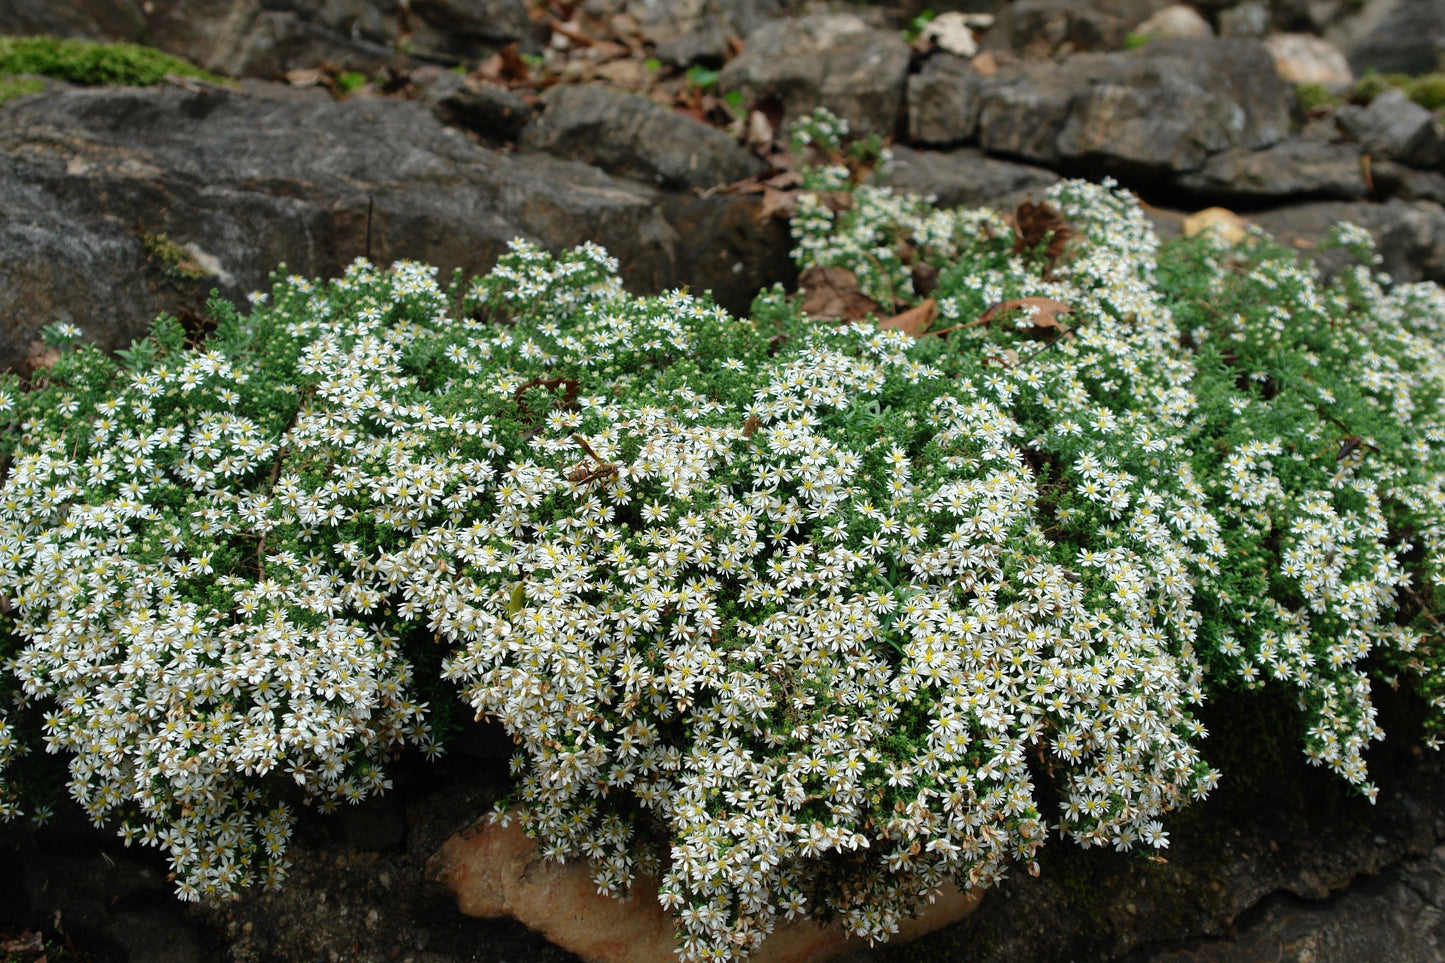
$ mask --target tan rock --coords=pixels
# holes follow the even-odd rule
[[[1315,83],[1329,85],[1348,84],[1354,79],[1347,59],[1338,47],[1327,41],[1309,34],[1279,33],[1268,37],[1264,42],[1274,59],[1277,72],[1285,80],[1295,83]]]
[[[1177,4],[1163,8],[1135,27],[1133,33],[1152,39],[1207,37],[1213,36],[1214,31],[1208,22],[1192,6]]]
[[[585,860],[558,864],[543,859],[534,840],[528,838],[515,819],[505,826],[484,821],[449,838],[428,863],[428,876],[454,892],[461,913],[475,917],[511,917],[544,935],[548,940],[591,963],[671,963],[675,958],[674,923],[658,902],[656,880],[638,880],[626,902],[598,894]],[[780,924],[752,959],[753,963],[817,963],[866,947],[866,941],[847,936],[837,924],[825,928],[807,921]],[[950,885],[915,919],[904,922],[892,941],[905,942],[963,919],[975,909],[982,897],[981,891],[961,892]]]
[[[1183,233],[1187,236],[1194,236],[1208,232],[1215,234],[1229,244],[1239,243],[1247,237],[1248,229],[1248,222],[1234,212],[1222,207],[1209,207],[1186,217],[1183,224]]]

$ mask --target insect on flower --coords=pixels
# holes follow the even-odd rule
[[[577,486],[585,487],[595,482],[616,478],[619,473],[619,465],[603,461],[582,437],[574,434],[572,438],[592,460],[595,465],[581,464],[568,475],[568,481]]]

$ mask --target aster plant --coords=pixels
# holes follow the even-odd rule
[[[1110,186],[1065,181],[1046,197],[1055,227],[1037,239],[992,211],[947,211],[858,182],[857,164],[815,167],[793,223],[800,268],[843,269],[884,317],[920,304],[908,325],[816,318],[780,287],[763,293],[745,320],[681,291],[640,299],[622,291],[613,260],[592,244],[556,256],[519,241],[486,277],[444,288],[424,265],[358,263],[327,284],[283,276],[244,313],[213,301],[217,329],[197,345],[173,319],[117,358],[51,331],[68,349],[28,384],[9,383],[0,402],[12,428],[0,513],[0,581],[11,627],[0,730],[0,781],[26,746],[25,718],[46,750],[69,754],[71,794],[95,820],[168,854],[181,898],[221,897],[282,874],[294,795],[326,810],[387,788],[386,765],[408,745],[435,753],[434,702],[457,698],[513,736],[515,788],[497,818],[518,818],[550,859],[588,859],[600,891],[621,895],[641,873],[657,877],[685,959],[742,959],[785,917],[838,918],[857,935],[882,940],[944,884],[986,888],[1014,864],[1029,870],[1049,834],[1122,850],[1168,846],[1163,817],[1216,785],[1197,708],[1220,687],[1264,687],[1297,704],[1308,724],[1303,753],[1374,797],[1362,753],[1380,736],[1370,691],[1382,681],[1415,690],[1431,708],[1431,746],[1445,721],[1439,624],[1445,471],[1445,295],[1434,285],[1393,284],[1374,272],[1368,235],[1342,227],[1334,238],[1358,257],[1326,282],[1259,233],[1234,246],[1207,236],[1160,245],[1134,198]],[[816,116],[800,133],[823,157],[848,158],[838,121]]]

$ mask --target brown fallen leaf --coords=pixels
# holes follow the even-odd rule
[[[1016,255],[1033,252],[1041,245],[1046,245],[1044,252],[1046,278],[1049,274],[1075,232],[1058,209],[1046,202],[1034,203],[1026,200],[1017,209],[1012,218],[1015,231],[1015,240],[1013,251]]]
[[[1010,312],[1021,310],[1032,313],[1026,316],[1032,323],[1031,335],[1040,336],[1052,330],[1060,334],[1067,334],[1068,328],[1058,319],[1058,315],[1071,313],[1073,309],[1069,305],[1053,299],[1041,297],[1027,297],[1007,300],[991,305],[973,324],[987,324],[999,319]]]
[[[801,186],[804,180],[801,172],[795,170],[787,169],[762,181],[765,185],[780,189],[786,189]]]
[[[762,221],[772,217],[781,217],[786,220],[791,218],[796,208],[798,194],[795,192],[778,190],[772,187],[764,186],[763,191],[763,198],[759,209],[758,220]]]
[[[802,310],[816,318],[849,321],[860,320],[870,315],[880,316],[886,313],[882,307],[861,292],[856,275],[844,268],[832,267],[812,267],[801,273],[798,287],[806,292]]]
[[[771,149],[773,142],[775,130],[772,124],[761,110],[751,110],[748,115],[746,129],[745,146],[759,152]]]
[[[936,312],[937,305],[935,299],[929,298],[909,310],[900,313],[879,323],[878,328],[900,330],[916,339],[922,336],[931,322]]]
[[[519,45],[514,42],[500,49],[477,68],[476,73],[483,78],[495,81],[515,83],[528,81],[530,74],[530,67],[521,57]]]
[[[996,55],[991,51],[984,51],[972,58],[971,64],[975,71],[984,76],[991,76],[997,73],[999,65]]]
[[[929,297],[938,287],[938,269],[926,262],[921,261],[912,265],[911,272],[911,280],[914,291],[918,296]]]

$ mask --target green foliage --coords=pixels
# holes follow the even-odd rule
[[[17,98],[42,92],[45,84],[37,78],[29,77],[2,77],[0,81],[0,104],[4,103]]]
[[[936,16],[936,12],[932,10],[924,10],[910,21],[909,25],[902,33],[903,39],[907,42],[911,43],[918,39],[922,32]]]
[[[340,92],[344,95],[352,93],[360,89],[370,82],[370,78],[366,74],[354,71],[344,71],[336,74],[335,81]]]
[[[623,292],[614,260],[593,244],[555,256],[519,240],[487,276],[442,289],[426,266],[356,264],[327,284],[279,274],[247,312],[213,299],[214,333],[196,348],[172,318],[115,358],[78,343],[70,325],[46,332],[60,358],[28,385],[0,383],[8,472],[0,498],[0,582],[15,628],[0,637],[0,814],[20,815],[21,753],[34,744],[70,757],[70,792],[95,820],[168,853],[182,898],[225,897],[251,882],[280,880],[295,801],[330,809],[387,788],[386,767],[408,746],[434,754],[458,692],[468,711],[499,719],[516,741],[514,813],[548,858],[587,858],[600,891],[623,893],[640,873],[657,876],[687,959],[745,957],[780,918],[827,917],[878,940],[945,882],[987,887],[1015,862],[1036,871],[1041,845],[1055,830],[1084,847],[1164,848],[1166,815],[1211,791],[1220,776],[1204,757],[1206,701],[1236,692],[1271,700],[1294,721],[1304,756],[1374,798],[1362,753],[1381,733],[1371,686],[1398,685],[1428,703],[1431,746],[1445,729],[1439,616],[1445,572],[1445,298],[1436,285],[1382,286],[1365,233],[1342,227],[1334,239],[1363,261],[1322,283],[1268,238],[1156,240],[1136,199],[1111,187],[1066,181],[1047,195],[1075,233],[1055,264],[1030,256],[996,212],[943,210],[860,182],[887,152],[820,114],[794,132],[795,148],[819,160],[807,185],[851,198],[803,196],[793,223],[799,266],[845,268],[878,304],[915,304],[914,267],[934,268],[936,319],[923,337],[808,317],[799,298],[773,288],[741,319],[680,291],[642,299]],[[1026,297],[1061,303],[1066,331],[999,303]]]
[[[692,86],[705,91],[710,90],[716,83],[719,75],[718,71],[699,65],[693,65],[687,70],[685,75],[688,83]]]
[[[88,85],[119,85],[146,86],[159,83],[168,75],[197,78],[219,83],[227,82],[181,59],[154,49],[126,43],[104,43],[44,36],[0,37],[0,76],[20,74],[36,74]]]
[[[1392,87],[1402,90],[1414,101],[1429,110],[1439,110],[1445,107],[1445,71],[1415,76],[1397,73],[1378,73],[1368,70],[1351,88],[1349,99],[1354,102],[1367,104]]]
[[[1124,37],[1123,48],[1127,50],[1137,49],[1149,43],[1151,39],[1151,35],[1135,32],[1130,32]]]

